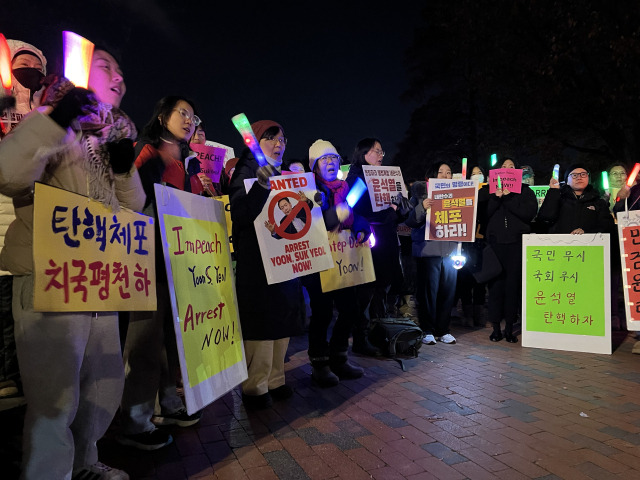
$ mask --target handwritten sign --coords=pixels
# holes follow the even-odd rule
[[[523,235],[523,242],[523,326],[522,342],[524,346],[598,353],[611,353],[610,309],[609,234],[584,234],[580,235]]]
[[[236,299],[232,266],[222,202],[156,184],[155,188],[165,264],[167,269],[171,295],[174,324],[182,374],[185,381],[185,396],[188,412],[195,412],[233,388],[247,378],[247,373]]]
[[[475,226],[477,210],[477,180],[429,179],[428,186],[428,195],[434,202],[428,213],[425,231],[425,240],[433,240],[471,242],[475,241]]]
[[[217,200],[223,203],[225,215],[226,225],[229,236],[228,238],[230,250],[233,254],[234,248],[233,250],[232,236],[231,234],[232,230],[232,223],[230,211],[231,209],[229,195],[223,195],[221,196],[213,197]]]
[[[550,187],[547,185],[539,186],[541,185],[536,185],[534,186],[530,186],[530,187],[533,191],[536,197],[538,204],[538,209],[539,209],[543,202]]]
[[[39,311],[57,312],[68,311],[131,311],[156,309],[154,227],[152,218],[124,209],[116,213],[99,202],[80,195],[36,182],[34,210],[34,264],[35,286],[34,310]]]
[[[372,259],[371,250],[368,241],[364,244],[357,244],[351,235],[351,230],[343,230],[339,232],[328,232],[328,237],[332,258],[335,265],[333,268],[320,272],[322,291],[327,292],[374,281],[376,280]]]
[[[325,227],[320,207],[313,201],[316,191],[314,173],[304,173],[270,177],[270,194],[261,213],[254,222],[266,276],[269,284],[277,283],[308,274],[325,270],[333,266]]]
[[[627,330],[636,331],[640,330],[640,211],[629,211],[619,212],[617,216],[621,256],[623,285],[627,323]]]
[[[397,197],[398,193],[402,193],[405,198],[408,198],[408,193],[402,175],[400,167],[394,166],[379,166],[363,165],[363,170],[373,212],[384,210],[390,206],[393,198]]]
[[[513,193],[521,193],[523,171],[521,169],[503,168],[491,169],[489,172],[489,182],[490,194],[495,193],[498,185],[498,176],[500,177],[502,188],[508,190]]]
[[[213,183],[219,183],[225,156],[225,149],[201,144],[190,144],[190,148],[195,152],[200,163],[201,172],[207,175],[211,179]]]

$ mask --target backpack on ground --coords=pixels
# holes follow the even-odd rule
[[[381,349],[384,355],[398,361],[403,371],[406,371],[404,364],[398,356],[410,356],[414,358],[418,356],[418,351],[422,345],[423,332],[412,320],[405,318],[381,318],[373,320],[371,330],[369,334],[369,339],[372,344]]]

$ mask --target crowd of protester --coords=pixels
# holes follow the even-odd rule
[[[188,427],[200,421],[200,412],[188,414],[178,390],[178,355],[172,321],[168,278],[162,256],[156,258],[157,311],[121,313],[113,312],[35,312],[33,306],[34,279],[32,258],[33,188],[37,181],[93,198],[117,211],[122,206],[157,218],[153,184],[161,183],[197,195],[230,197],[236,267],[236,291],[249,379],[242,383],[242,401],[247,409],[265,409],[295,393],[285,380],[285,358],[290,337],[308,332],[312,382],[325,389],[362,376],[365,371],[349,358],[350,336],[352,353],[379,357],[382,351],[367,338],[372,319],[396,315],[408,294],[416,295],[417,317],[425,345],[457,343],[450,329],[451,313],[460,297],[467,326],[485,327],[487,290],[491,341],[516,343],[521,301],[522,235],[530,233],[535,218],[537,232],[582,234],[600,232],[612,234],[611,245],[617,245],[613,210],[640,208],[640,187],[625,187],[626,168],[622,163],[611,166],[612,191],[606,199],[591,185],[591,172],[581,163],[567,167],[562,184],[553,177],[541,209],[531,188],[535,174],[530,166],[523,167],[523,184],[520,194],[501,187],[489,195],[482,166],[473,166],[469,175],[479,183],[476,241],[464,248],[470,260],[462,270],[455,269],[450,258],[457,245],[453,242],[424,240],[427,215],[434,202],[427,194],[428,179],[451,179],[459,167],[459,159],[442,154],[428,167],[424,179],[410,183],[410,199],[399,195],[388,208],[374,213],[366,194],[351,209],[345,201],[351,185],[364,178],[363,165],[381,165],[385,154],[380,140],[372,137],[357,141],[346,180],[340,177],[341,156],[331,143],[320,139],[309,146],[308,162],[283,160],[288,140],[283,125],[273,120],[259,120],[251,126],[268,163],[261,167],[248,148],[226,163],[218,183],[201,174],[199,161],[188,146],[206,142],[205,127],[193,102],[179,95],[160,98],[141,133],[119,106],[127,89],[117,55],[106,47],[96,46],[91,65],[88,90],[77,88],[61,76],[46,76],[46,60],[40,50],[24,42],[10,41],[15,105],[4,109],[0,153],[0,217],[4,244],[0,258],[0,319],[3,335],[0,388],[0,409],[26,404],[22,478],[128,478],[126,473],[98,462],[97,444],[120,409],[119,443],[143,450],[156,450],[173,441],[164,425]],[[327,231],[349,229],[356,244],[364,244],[373,232],[377,243],[371,252],[377,281],[323,293],[318,272],[271,285],[267,281],[254,223],[270,195],[270,178],[286,171],[313,173],[319,194],[313,201],[320,207]],[[483,279],[483,258],[488,247],[501,266],[499,274]],[[411,228],[411,261],[401,255],[398,224]],[[617,305],[620,271],[612,268],[612,317],[620,324]],[[519,168],[512,158],[504,158],[501,168]],[[308,326],[304,289],[312,310]],[[247,191],[246,179],[257,179]],[[156,252],[162,251],[158,230]],[[274,234],[274,225],[264,225]]]

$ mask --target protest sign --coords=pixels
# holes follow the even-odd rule
[[[217,200],[223,203],[225,215],[226,225],[228,234],[228,238],[230,250],[233,254],[234,248],[233,250],[232,235],[232,223],[230,209],[231,211],[230,200],[229,195],[224,195],[220,196],[213,197]]]
[[[502,188],[508,190],[513,193],[521,193],[522,183],[522,176],[523,172],[521,169],[503,168],[489,170],[489,182],[490,194],[495,193],[498,185],[498,176],[500,177]]]
[[[320,272],[322,291],[327,292],[339,289],[375,281],[376,277],[372,260],[371,249],[368,241],[363,244],[357,244],[355,240],[352,236],[350,230],[343,230],[339,232],[328,232],[329,244],[333,262],[336,267]]]
[[[270,194],[263,209],[254,222],[268,284],[277,283],[331,268],[333,264],[329,247],[326,230],[320,207],[312,200],[316,193],[315,179],[312,173],[275,176],[270,178]]]
[[[477,180],[429,179],[428,184],[428,197],[433,199],[433,204],[427,213],[427,224],[425,230],[425,240],[433,240],[471,242],[475,241],[475,229],[477,209]]]
[[[393,198],[397,197],[398,193],[402,193],[405,198],[408,198],[408,193],[404,183],[400,167],[394,166],[379,166],[363,165],[362,167],[373,212],[377,212],[388,208],[391,204]]]
[[[542,204],[547,193],[550,187],[548,185],[544,186],[538,185],[533,185],[535,186],[530,186],[530,187],[533,191],[536,197],[538,204],[538,210]]]
[[[132,311],[156,309],[154,227],[152,218],[124,209],[116,213],[101,203],[83,196],[36,182],[34,197],[34,218],[33,245],[35,285],[34,306],[35,311],[61,312],[80,311]]]
[[[188,412],[192,413],[202,408],[230,390],[247,378],[247,372],[242,340],[230,253],[222,202],[156,184],[155,189],[157,209],[172,306],[173,320]]]
[[[523,235],[523,247],[522,346],[596,353],[611,353],[609,235],[604,234],[558,235]]]
[[[627,319],[627,329],[631,331],[636,331],[640,330],[640,211],[636,210],[632,211],[625,211],[617,213],[622,269],[622,275],[626,317]]]
[[[225,155],[225,149],[199,144],[190,144],[190,148],[196,155],[197,160],[200,162],[200,170],[210,178],[213,183],[219,183]]]
[[[221,148],[225,150],[224,159],[224,165],[226,165],[227,161],[235,157],[235,153],[233,148],[231,147],[218,142],[207,140],[205,143],[206,146]]]

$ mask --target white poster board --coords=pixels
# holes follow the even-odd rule
[[[381,211],[387,208],[391,205],[393,199],[401,192],[405,198],[408,198],[408,193],[405,185],[400,167],[396,166],[379,166],[363,165],[362,167],[369,196],[373,212]]]
[[[640,210],[618,212],[617,216],[622,270],[622,282],[624,295],[627,329],[631,331],[640,331]]]
[[[234,278],[223,203],[216,200],[156,184],[155,189],[157,211],[171,299],[173,319],[188,414],[195,413],[232,389],[248,377],[239,318]]]
[[[579,235],[561,234],[533,235],[523,235],[522,306],[522,346],[529,347],[606,354],[611,354],[610,281],[609,234],[585,234]]]

